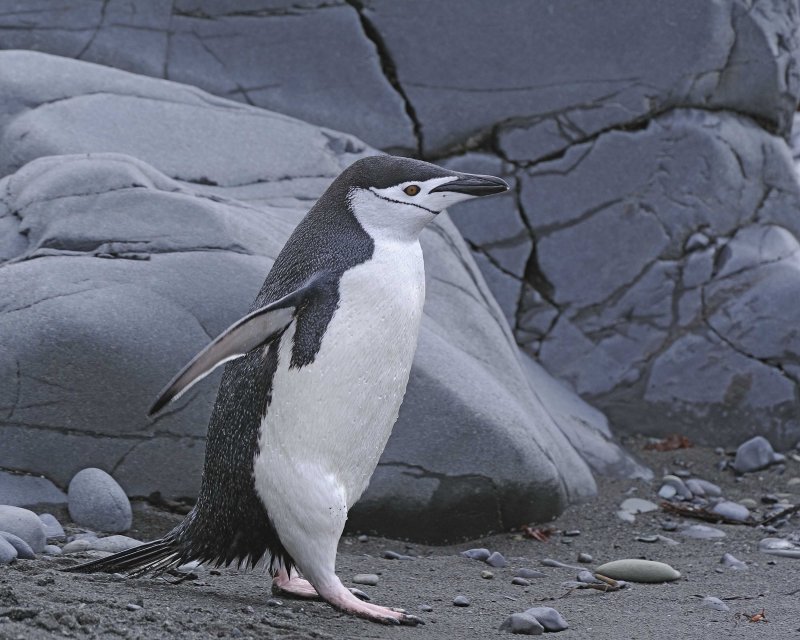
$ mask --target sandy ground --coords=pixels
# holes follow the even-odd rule
[[[385,627],[342,615],[323,603],[280,599],[281,605],[267,604],[271,596],[268,577],[260,572],[198,570],[198,579],[173,585],[163,579],[125,579],[118,576],[67,574],[57,571],[86,555],[16,562],[0,568],[0,639],[69,637],[88,638],[398,638],[410,639],[510,637],[497,629],[509,614],[534,606],[554,606],[571,625],[558,638],[710,639],[721,638],[800,638],[800,560],[761,555],[755,547],[765,532],[749,526],[716,525],[728,534],[723,540],[687,540],[659,526],[667,517],[661,511],[638,515],[635,525],[619,521],[614,514],[623,498],[633,496],[654,499],[658,483],[600,480],[600,496],[591,503],[573,506],[551,525],[562,531],[580,529],[580,536],[566,537],[557,532],[547,543],[505,533],[450,546],[432,547],[376,538],[361,543],[354,535],[342,538],[337,569],[347,585],[356,573],[378,573],[379,585],[363,588],[375,603],[404,607],[427,622],[420,627]],[[696,448],[664,453],[642,451],[640,439],[628,444],[657,474],[687,467],[697,476],[719,484],[728,499],[759,498],[765,493],[787,491],[787,479],[800,475],[800,463],[790,459],[782,476],[771,469],[737,481],[731,472],[715,469],[720,456],[710,449]],[[658,560],[669,563],[683,574],[678,582],[636,586],[610,594],[584,590],[568,593],[562,582],[575,579],[576,570],[540,566],[545,556],[576,565],[579,551],[593,555],[593,565],[624,557]],[[168,530],[181,517],[143,504],[136,507],[133,536],[148,540]],[[482,546],[505,554],[509,566],[499,570],[458,555],[459,550]],[[511,585],[515,568],[536,568],[548,574],[527,587]],[[748,563],[748,571],[722,569],[719,560],[725,551]],[[710,595],[725,599],[731,611],[720,612],[701,607],[701,597]],[[659,533],[682,541],[679,546],[635,541],[637,536]],[[381,557],[385,549],[418,556],[412,560],[388,560]],[[768,622],[751,623],[735,614],[753,614],[764,609]],[[451,604],[456,595],[467,595],[472,604],[464,609]],[[778,535],[798,530],[798,515]],[[492,570],[493,579],[480,577],[483,570]],[[142,608],[129,610],[131,602]]]

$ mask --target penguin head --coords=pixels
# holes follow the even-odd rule
[[[465,200],[504,192],[509,188],[506,182],[497,177],[465,173],[449,170],[430,163],[403,157],[384,155],[360,159],[343,172],[336,182],[342,181],[347,190],[348,205],[365,230],[373,235],[380,230],[398,235],[416,235],[444,209]]]

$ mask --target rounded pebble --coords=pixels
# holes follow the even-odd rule
[[[577,560],[578,562],[587,564],[593,562],[593,556],[587,553],[578,553]]]
[[[386,550],[383,554],[384,559],[403,560],[408,560],[413,559],[413,556],[406,555],[390,550]]]
[[[620,506],[621,510],[634,514],[645,513],[658,510],[658,505],[650,501],[639,498],[629,498],[624,500]]]
[[[652,535],[648,536],[637,536],[635,540],[646,543],[655,543],[659,541],[659,536],[657,535]]]
[[[701,606],[715,610],[724,612],[730,610],[728,606],[722,601],[718,597],[708,597],[704,598]]]
[[[420,605],[420,610],[424,612],[429,612],[433,611],[433,607],[432,606],[427,604],[422,604],[424,605]]]
[[[733,465],[734,470],[738,473],[742,474],[763,469],[772,464],[783,461],[785,459],[783,455],[775,453],[772,446],[768,440],[762,436],[757,436],[743,443],[738,447]]]
[[[593,573],[585,569],[580,571],[577,575],[577,581],[588,584],[599,583],[603,582],[594,577]]]
[[[4,538],[0,536],[0,565],[9,564],[17,558],[17,551],[15,547]]]
[[[574,530],[568,530],[564,531],[562,535],[568,537],[576,537],[580,535],[581,531],[576,529]]]
[[[758,543],[758,550],[764,553],[786,557],[800,559],[800,545],[794,543],[788,540],[777,538],[765,538]]]
[[[635,523],[635,516],[631,512],[623,510],[618,510],[615,515],[621,520],[632,524]]]
[[[676,489],[676,494],[685,499],[690,499],[693,497],[691,492],[688,488],[683,480],[677,476],[669,474],[662,477],[662,482],[667,485],[669,485]]]
[[[711,512],[737,522],[747,522],[750,518],[750,513],[747,507],[738,503],[727,501],[721,501],[712,507]]]
[[[466,607],[470,606],[470,601],[467,597],[462,595],[457,595],[453,601],[453,605],[459,607]]]
[[[739,560],[729,553],[725,553],[722,557],[720,561],[724,566],[733,570],[747,570],[747,565],[743,562]]]
[[[55,545],[46,545],[43,550],[43,553],[47,555],[61,555],[62,551],[61,548]]]
[[[491,571],[486,570],[482,570],[480,576],[481,574],[481,578],[486,579],[493,579],[494,575]]]
[[[696,539],[713,539],[726,537],[725,532],[719,529],[705,525],[699,524],[693,524],[685,527],[676,532],[683,536]]]
[[[38,516],[30,510],[8,505],[0,505],[0,530],[10,533],[24,540],[35,553],[41,553],[46,543],[45,528]]]
[[[753,499],[749,498],[746,498],[739,500],[739,504],[742,505],[748,509],[755,509],[758,505],[758,503]]]
[[[663,499],[672,499],[677,493],[677,489],[673,486],[669,484],[664,484],[666,485],[662,485],[658,492],[658,496]]]
[[[357,537],[357,539],[358,541],[364,543],[368,541],[370,539],[369,538],[366,534],[362,534]]]
[[[561,614],[555,609],[551,607],[534,607],[526,610],[524,614],[534,617],[544,628],[546,631],[553,632],[566,630],[569,626]]]
[[[68,488],[68,508],[71,518],[77,524],[98,531],[117,533],[128,530],[132,523],[132,512],[130,502],[124,491],[111,475],[100,469],[88,468],[77,473],[72,479]]]
[[[352,581],[357,584],[360,584],[370,586],[376,586],[379,581],[379,576],[375,574],[358,574],[353,577]]]
[[[49,513],[43,513],[38,516],[45,529],[46,541],[49,542],[66,540],[66,536],[63,527],[55,517]]]
[[[495,568],[502,568],[506,566],[507,562],[504,556],[500,552],[494,551],[485,561],[487,564]]]
[[[526,568],[520,568],[515,571],[514,576],[527,579],[544,578],[547,574],[537,570]]]
[[[542,635],[544,632],[544,628],[535,617],[521,613],[513,613],[499,627],[500,631],[505,631],[519,635]]]
[[[139,605],[134,603],[127,603],[125,608],[129,611],[136,611],[142,609],[142,606]]]
[[[4,538],[9,543],[17,550],[17,558],[22,559],[27,559],[31,560],[37,557],[31,548],[24,540],[13,534],[4,531],[0,531],[0,537]]]
[[[531,583],[528,579],[520,577],[514,577],[511,582],[513,585],[524,586],[529,586],[532,584]]]
[[[476,548],[460,552],[462,556],[475,560],[484,561],[490,557],[491,553],[488,549],[482,548]]]
[[[615,579],[620,579],[632,582],[652,583],[670,581],[680,578],[681,574],[669,565],[660,562],[637,559],[623,559],[606,563],[596,568],[596,573]]]

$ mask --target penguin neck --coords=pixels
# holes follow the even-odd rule
[[[411,243],[417,242],[422,231],[437,215],[421,207],[414,207],[404,203],[390,201],[379,197],[367,189],[356,188],[352,190],[348,196],[347,203],[352,213],[362,227],[376,242]]]

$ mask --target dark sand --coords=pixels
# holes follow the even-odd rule
[[[0,568],[0,639],[69,637],[88,638],[400,638],[406,639],[511,637],[497,629],[509,614],[534,606],[555,606],[571,626],[557,638],[641,638],[645,639],[800,638],[800,561],[760,554],[755,547],[765,532],[750,526],[716,525],[728,534],[723,540],[686,540],[659,527],[666,515],[659,512],[638,515],[635,525],[622,522],[614,515],[622,500],[632,495],[656,501],[657,482],[601,480],[598,499],[572,507],[550,525],[560,530],[580,529],[581,535],[569,539],[557,533],[546,544],[506,533],[448,546],[433,547],[377,538],[360,543],[355,536],[346,536],[340,544],[338,571],[346,585],[356,573],[378,573],[379,585],[363,588],[375,603],[402,607],[426,621],[421,627],[386,627],[343,615],[323,603],[281,599],[282,606],[267,606],[271,583],[263,572],[197,570],[198,579],[175,585],[161,579],[123,579],[108,575],[64,574],[56,570],[90,556],[84,554],[17,562]],[[758,498],[763,494],[787,491],[787,479],[800,475],[800,463],[790,458],[783,476],[772,470],[751,474],[737,482],[731,472],[716,471],[719,456],[709,449],[697,448],[664,453],[642,451],[640,439],[628,444],[659,475],[687,466],[698,476],[721,485],[727,499]],[[580,551],[594,555],[594,565],[625,557],[661,560],[681,571],[682,579],[667,584],[635,585],[630,590],[608,593],[584,590],[567,593],[561,582],[575,579],[575,570],[541,567],[540,560],[547,557],[574,564]],[[139,503],[130,535],[144,540],[159,536],[181,517]],[[500,570],[459,556],[458,551],[483,546],[504,553],[510,565]],[[548,575],[525,587],[511,585],[515,568],[538,568]],[[748,563],[748,571],[718,570],[720,558],[725,551]],[[710,595],[725,599],[731,610],[722,613],[701,607],[701,597]],[[635,541],[635,536],[659,533],[683,542],[679,546]],[[735,615],[763,610],[769,623],[752,623]],[[386,560],[381,555],[387,549],[419,556],[413,560]],[[472,605],[466,608],[452,606],[456,595],[467,595]],[[798,514],[778,535],[798,530]],[[494,579],[481,578],[482,570],[492,570]],[[129,612],[127,603],[139,603],[143,608]],[[424,603],[433,607],[431,613],[419,610]],[[55,514],[65,522],[64,512]]]

